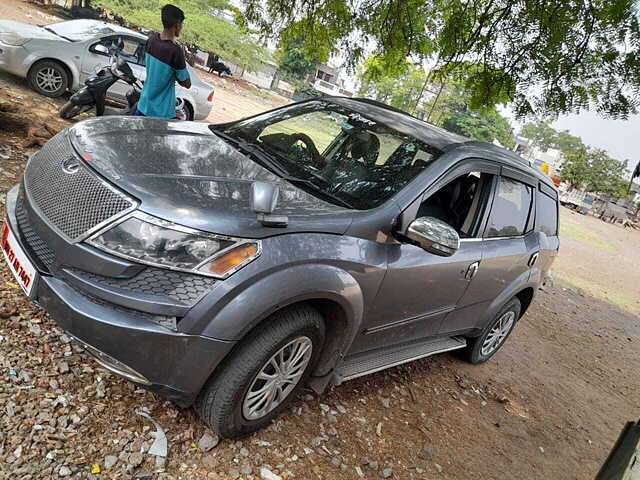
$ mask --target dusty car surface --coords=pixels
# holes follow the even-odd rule
[[[145,35],[120,26],[95,20],[72,20],[39,26],[16,21],[0,20],[0,70],[4,70],[27,79],[31,88],[43,95],[51,97],[60,97],[66,90],[78,90],[90,76],[109,63],[110,52],[114,49],[131,67],[136,77],[143,82],[146,77],[144,61]],[[192,83],[190,90],[176,84],[176,96],[185,102],[190,120],[206,119],[212,108],[214,88],[200,79],[194,69],[187,65]],[[108,90],[109,99],[117,103],[126,104],[126,94],[130,87],[126,82],[119,81]]]
[[[558,196],[549,178],[509,151],[449,133],[377,102],[335,97],[311,100],[276,109],[241,121],[218,125],[180,123],[153,118],[117,117],[86,120],[60,133],[29,159],[22,182],[7,194],[2,247],[15,276],[31,299],[39,304],[103,366],[184,406],[194,404],[203,419],[223,437],[250,433],[271,421],[305,383],[319,392],[330,385],[440,352],[459,350],[472,364],[486,361],[500,349],[546,279],[558,248]]]

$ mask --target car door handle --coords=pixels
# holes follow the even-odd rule
[[[465,276],[466,279],[470,280],[474,278],[478,271],[479,267],[479,261],[477,261],[468,266]]]
[[[528,265],[529,267],[533,267],[534,265],[537,261],[539,256],[539,252],[535,252],[537,253],[532,254],[529,260]]]

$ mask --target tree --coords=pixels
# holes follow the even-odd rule
[[[590,192],[607,195],[614,198],[622,198],[627,196],[628,182],[623,178],[627,165],[627,161],[621,161],[611,158],[605,150],[583,147],[567,152],[561,171],[561,179],[575,187],[582,188]]]
[[[277,57],[280,70],[285,80],[291,83],[297,84],[303,82],[310,73],[314,72],[321,60],[308,54],[304,47],[304,42],[300,39],[296,39],[288,42],[282,42]]]
[[[407,111],[415,113],[419,108],[425,82],[427,75],[422,67],[415,65],[404,66],[399,74],[388,74],[382,69],[377,57],[369,57],[364,62],[358,73],[361,84],[358,95],[384,102]]]
[[[227,21],[212,15],[212,9],[235,11],[226,0],[172,0],[171,3],[184,10],[186,19],[180,41],[196,44],[203,49],[211,51],[223,58],[233,62],[245,69],[254,71],[269,57],[265,49],[254,40],[247,32],[246,28]],[[158,31],[162,30],[160,14],[160,8],[168,2],[162,0],[92,0],[93,5],[102,7],[114,14],[121,16],[129,22],[142,27]]]
[[[245,16],[266,35],[303,39],[308,50],[325,50],[337,47],[343,48],[351,67],[355,67],[372,47],[387,73],[392,72],[408,58],[416,62],[429,61],[436,65],[436,72],[446,78],[466,76],[466,87],[471,92],[469,105],[473,108],[494,106],[506,96],[513,101],[514,112],[521,118],[535,113],[544,116],[580,111],[591,106],[604,115],[623,118],[635,112],[640,98],[640,26],[636,0],[575,0],[568,2],[553,0],[366,0],[359,2],[308,0],[242,0]]]
[[[562,151],[565,155],[569,152],[579,149],[584,146],[581,138],[570,134],[567,130],[561,131],[556,130],[543,121],[536,121],[524,125],[520,131],[520,135],[533,141],[534,145],[544,151],[550,148],[554,148]]]
[[[472,110],[458,99],[450,98],[445,101],[449,115],[443,114],[441,122],[441,126],[450,131],[481,141],[492,142],[496,138],[504,147],[511,148],[514,146],[513,129],[507,119],[502,116],[494,109],[487,109],[476,111]]]

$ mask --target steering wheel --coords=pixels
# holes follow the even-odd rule
[[[303,133],[295,133],[290,136],[296,141],[301,141],[304,145],[307,151],[311,156],[313,162],[317,168],[322,168],[323,164],[325,163],[320,154],[312,139],[307,135]]]

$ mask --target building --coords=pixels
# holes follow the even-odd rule
[[[548,175],[552,176],[559,176],[561,168],[565,160],[563,153],[559,150],[551,148],[544,150],[535,146],[533,140],[516,135],[514,138],[516,145],[515,151],[528,161],[534,166],[538,168],[543,167],[543,170],[548,169]]]

